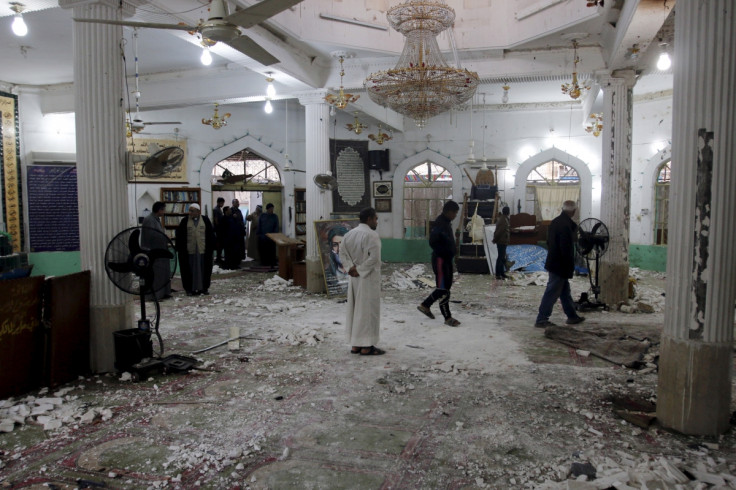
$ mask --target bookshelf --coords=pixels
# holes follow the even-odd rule
[[[295,188],[294,196],[295,222],[295,235],[298,236],[306,235],[307,220],[306,215],[307,211],[306,206],[306,189],[302,188]]]
[[[168,237],[174,240],[176,228],[184,216],[188,215],[190,205],[195,203],[201,206],[200,197],[201,199],[201,189],[189,187],[162,187],[160,191],[161,193],[161,202],[165,203],[165,213],[162,219],[163,226]]]

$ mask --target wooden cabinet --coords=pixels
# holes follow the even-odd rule
[[[183,217],[188,215],[190,205],[195,203],[201,206],[201,189],[190,187],[161,187],[161,200],[165,205],[165,213],[162,219],[162,223],[167,234],[173,241],[175,237],[175,230]]]
[[[306,214],[307,216],[306,201],[306,189],[302,188],[295,188],[294,194],[295,226],[295,235],[298,236],[306,235],[307,231],[307,221]]]

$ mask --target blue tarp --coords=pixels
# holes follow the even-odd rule
[[[509,261],[517,262],[511,267],[510,271],[531,272],[545,272],[544,264],[547,256],[547,249],[538,245],[508,245],[506,254]]]

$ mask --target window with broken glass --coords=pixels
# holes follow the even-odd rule
[[[404,178],[403,205],[404,237],[411,239],[424,239],[428,238],[430,222],[434,220],[441,212],[445,202],[452,199],[452,176],[446,168],[431,162],[425,162],[408,171]]]
[[[533,209],[539,221],[548,221],[558,214],[560,207],[556,201],[560,204],[566,200],[573,200],[577,202],[579,211],[580,181],[577,171],[572,167],[564,163],[554,160],[550,160],[532,169],[526,180],[526,209]],[[543,202],[539,195],[547,195],[550,203]]]
[[[668,228],[667,224],[668,220],[669,195],[671,172],[671,161],[667,161],[660,166],[657,175],[655,185],[654,226],[654,243],[658,245],[666,245],[668,236]]]
[[[245,149],[234,154],[215,165],[212,173],[213,185],[219,185],[226,186],[230,185],[241,186],[257,186],[273,184],[279,184],[281,181],[278,169],[271,163],[267,161],[260,156]]]

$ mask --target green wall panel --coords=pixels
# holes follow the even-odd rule
[[[382,261],[387,262],[429,263],[431,256],[431,250],[427,239],[419,240],[390,239],[382,238]]]
[[[29,253],[28,258],[29,263],[34,265],[32,276],[44,275],[47,276],[60,276],[80,272],[81,270],[81,258],[79,250],[71,252],[51,252]]]
[[[630,266],[639,268],[645,270],[664,272],[666,271],[667,253],[667,247],[658,245],[646,245],[630,244],[629,251],[629,258]]]

